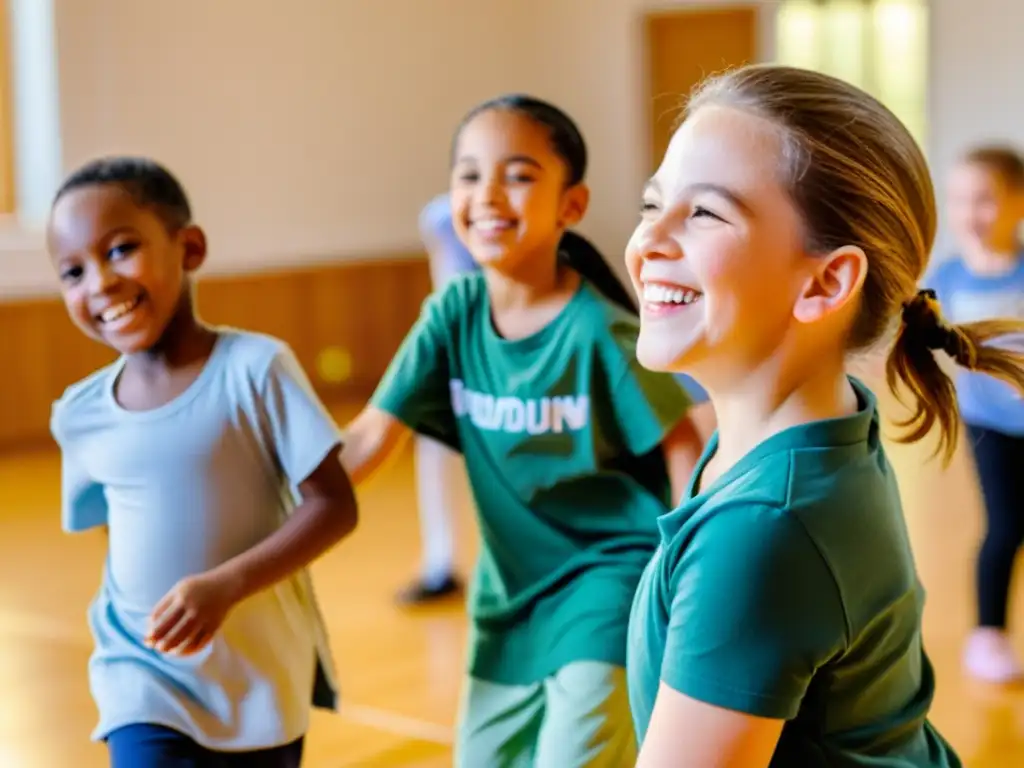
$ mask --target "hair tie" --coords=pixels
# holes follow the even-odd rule
[[[954,329],[944,322],[940,305],[935,291],[931,289],[922,289],[910,300],[904,303],[902,309],[902,320],[907,329],[922,346],[932,351],[943,350],[951,357],[956,358],[961,354],[961,339]]]

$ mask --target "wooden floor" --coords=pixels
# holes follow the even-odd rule
[[[411,460],[407,454],[360,493],[363,519],[359,532],[315,567],[318,588],[342,675],[343,707],[339,715],[316,714],[308,740],[306,767],[318,768],[410,766],[422,768],[451,765],[451,728],[456,708],[464,645],[464,621],[459,604],[411,612],[396,608],[391,596],[413,574],[418,556],[418,532]],[[107,765],[104,748],[87,741],[96,716],[86,685],[86,665],[91,646],[83,615],[97,583],[105,545],[101,535],[63,536],[58,525],[59,471],[55,453],[35,453],[0,457],[0,766],[7,768],[97,768]],[[972,768],[1007,768],[1024,766],[1024,692],[993,689],[966,681],[959,668],[960,645],[971,623],[972,558],[980,530],[979,504],[970,465],[962,456],[945,472],[926,460],[926,450],[891,448],[890,456],[899,471],[921,576],[929,591],[926,624],[927,647],[937,667],[939,687],[932,718]],[[461,563],[467,567],[473,556],[473,527],[465,496],[458,514]],[[1014,614],[1024,622],[1024,589],[1015,599]],[[1017,642],[1024,654],[1024,630]]]

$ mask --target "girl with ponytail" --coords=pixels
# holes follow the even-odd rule
[[[379,465],[406,433],[429,435],[463,454],[479,517],[482,550],[470,591],[469,660],[457,733],[455,764],[464,767],[529,765],[541,768],[618,768],[634,764],[636,751],[625,685],[626,627],[637,582],[659,539],[656,521],[683,494],[701,445],[687,412],[691,403],[672,375],[648,371],[636,363],[638,321],[635,306],[600,254],[583,237],[569,232],[585,215],[589,194],[585,184],[586,148],[577,126],[558,108],[528,96],[507,96],[480,105],[463,120],[453,143],[450,201],[455,230],[481,270],[456,278],[428,301],[366,409],[350,425],[341,459],[357,483]]]

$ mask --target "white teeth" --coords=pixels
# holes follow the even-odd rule
[[[477,229],[489,232],[494,232],[503,230],[511,227],[511,222],[503,219],[482,219],[474,222],[474,225]]]
[[[699,292],[685,288],[672,288],[659,284],[644,284],[643,291],[644,302],[657,303],[682,304],[687,305],[695,302],[703,295]]]
[[[101,322],[108,323],[116,321],[136,308],[140,301],[140,296],[134,299],[118,304],[103,311],[100,316]]]

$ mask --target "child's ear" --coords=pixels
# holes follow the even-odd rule
[[[802,287],[794,308],[794,317],[801,323],[811,323],[839,311],[858,295],[867,275],[868,265],[866,255],[862,249],[856,246],[843,246],[827,254],[809,256],[813,266]]]
[[[559,223],[564,230],[575,226],[584,218],[589,204],[590,194],[589,188],[585,184],[581,183],[568,188],[562,195],[562,210]]]
[[[199,227],[192,224],[181,229],[179,234],[183,247],[183,266],[186,272],[192,272],[198,270],[205,260],[207,252],[207,241],[204,231]]]

